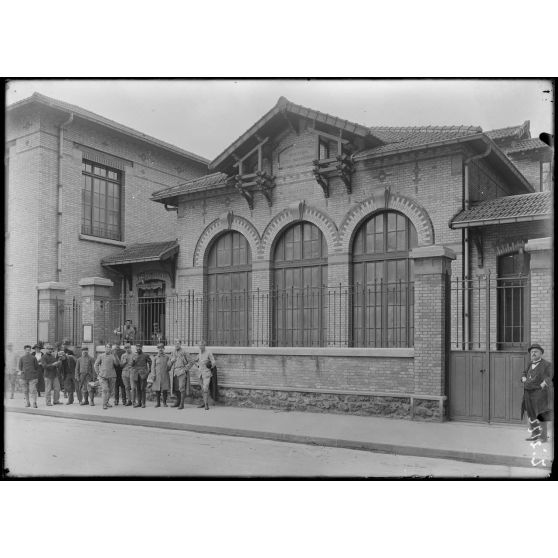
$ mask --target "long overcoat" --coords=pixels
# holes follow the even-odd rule
[[[169,362],[170,359],[168,355],[162,355],[157,354],[152,359],[153,362],[152,371],[154,379],[151,389],[153,391],[170,391],[171,388],[169,371],[170,367]]]
[[[547,361],[542,359],[539,365],[537,365],[533,371],[530,363],[528,367],[522,374],[528,378],[524,385],[524,395],[522,403],[522,410],[521,415],[523,419],[524,410],[531,421],[534,420],[540,415],[552,409],[552,386],[553,378],[552,365]],[[548,386],[543,388],[539,387],[544,380]]]

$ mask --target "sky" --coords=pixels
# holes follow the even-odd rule
[[[212,160],[274,106],[281,95],[293,102],[355,122],[369,126],[467,125],[481,126],[485,130],[520,124],[530,119],[532,138],[543,132],[553,133],[553,94],[551,81],[534,79],[456,80],[266,80],[16,80],[7,83],[7,103],[11,104],[36,92],[71,103]]]

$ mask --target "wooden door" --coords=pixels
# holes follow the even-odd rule
[[[521,404],[523,396],[523,385],[521,381],[521,376],[527,365],[528,358],[525,352],[499,351],[493,351],[490,356],[491,360],[490,375],[490,422],[521,423]]]
[[[477,351],[451,351],[450,356],[449,383],[449,415],[452,420],[464,420],[480,422],[487,422],[489,418],[489,381],[486,358],[486,353]]]

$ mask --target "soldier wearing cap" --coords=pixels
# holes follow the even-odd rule
[[[524,395],[522,405],[522,417],[525,410],[529,420],[530,426],[529,430],[531,434],[526,441],[533,441],[538,440],[542,442],[547,442],[548,438],[546,421],[541,421],[539,417],[550,410],[551,406],[551,395],[550,391],[553,380],[553,375],[551,363],[541,358],[544,351],[543,347],[537,343],[533,343],[528,349],[531,361],[527,369],[523,372],[521,380],[524,387]]]
[[[61,404],[60,400],[60,386],[59,373],[61,362],[53,353],[53,347],[50,343],[45,346],[45,354],[43,354],[40,361],[40,365],[43,367],[45,379],[45,398],[47,406]],[[54,392],[52,402],[51,401],[51,393]]]
[[[125,397],[123,397],[123,404],[126,406],[132,406],[136,401],[136,390],[131,390],[131,375],[133,367],[132,360],[133,362],[133,357],[132,348],[130,343],[125,343],[124,348],[124,352],[120,358],[120,364],[122,368],[122,381],[124,385]]]
[[[84,345],[81,349],[81,356],[77,359],[75,371],[76,390],[82,393],[82,399],[80,399],[80,405],[87,405],[94,406],[94,398],[95,392],[88,384],[97,380],[94,364],[94,359],[89,354],[88,347]]]
[[[147,354],[143,352],[141,343],[136,343],[136,353],[132,359],[132,372],[131,376],[132,392],[132,398],[135,398],[133,393],[137,393],[138,398],[136,403],[134,403],[134,407],[139,407],[146,408],[146,402],[147,378],[149,374],[151,365],[151,358]]]
[[[176,401],[173,407],[178,407],[178,409],[184,409],[185,396],[189,395],[190,383],[189,372],[195,362],[181,346],[181,340],[175,340],[175,350],[171,354],[169,365],[171,374],[170,380],[172,389],[176,397]]]
[[[33,407],[37,409],[37,391],[38,373],[39,365],[35,356],[31,354],[31,345],[25,345],[24,348],[25,353],[19,360],[18,367],[23,379],[24,387],[24,392],[26,407],[30,407],[30,390],[33,400]]]
[[[126,407],[127,400],[127,396],[124,384],[122,378],[122,371],[123,367],[121,363],[121,358],[125,351],[118,344],[114,343],[112,346],[112,354],[116,357],[118,365],[116,367],[116,371],[115,396],[114,403],[116,407],[119,403],[119,398],[121,392],[122,395],[122,404]]]
[[[169,371],[170,367],[169,360],[169,356],[164,353],[165,345],[162,343],[157,344],[158,354],[153,359],[152,373],[153,381],[151,389],[155,392],[157,400],[156,407],[160,407],[161,401],[161,391],[163,396],[163,406],[167,408],[167,396],[170,389],[170,380]]]
[[[105,352],[98,357],[95,363],[94,367],[101,385],[103,398],[103,410],[113,406],[110,403],[110,397],[114,395],[116,379],[116,367],[118,364],[116,358],[111,351],[111,344],[107,343],[105,346]]]

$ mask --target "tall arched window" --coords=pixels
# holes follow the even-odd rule
[[[352,335],[352,346],[367,347],[406,347],[413,346],[414,329],[413,272],[413,260],[409,258],[409,251],[417,245],[417,235],[415,227],[404,215],[394,212],[383,212],[373,216],[361,224],[354,238],[352,252],[352,292],[353,296]]]
[[[323,346],[325,339],[327,297],[325,290],[327,283],[327,245],[324,237],[319,228],[309,222],[301,222],[291,226],[282,233],[275,246],[273,261],[273,344],[277,346]]]
[[[249,342],[250,322],[251,256],[250,247],[245,237],[238,232],[232,231],[222,235],[215,240],[209,251],[206,270],[207,314],[207,329],[206,333],[207,341],[210,345],[233,346],[247,346]]]
[[[529,254],[522,250],[510,254],[506,254],[498,257],[497,268],[498,277],[497,282],[497,300],[498,308],[497,349],[525,349],[529,339],[530,322],[529,303],[530,299],[529,282]]]

